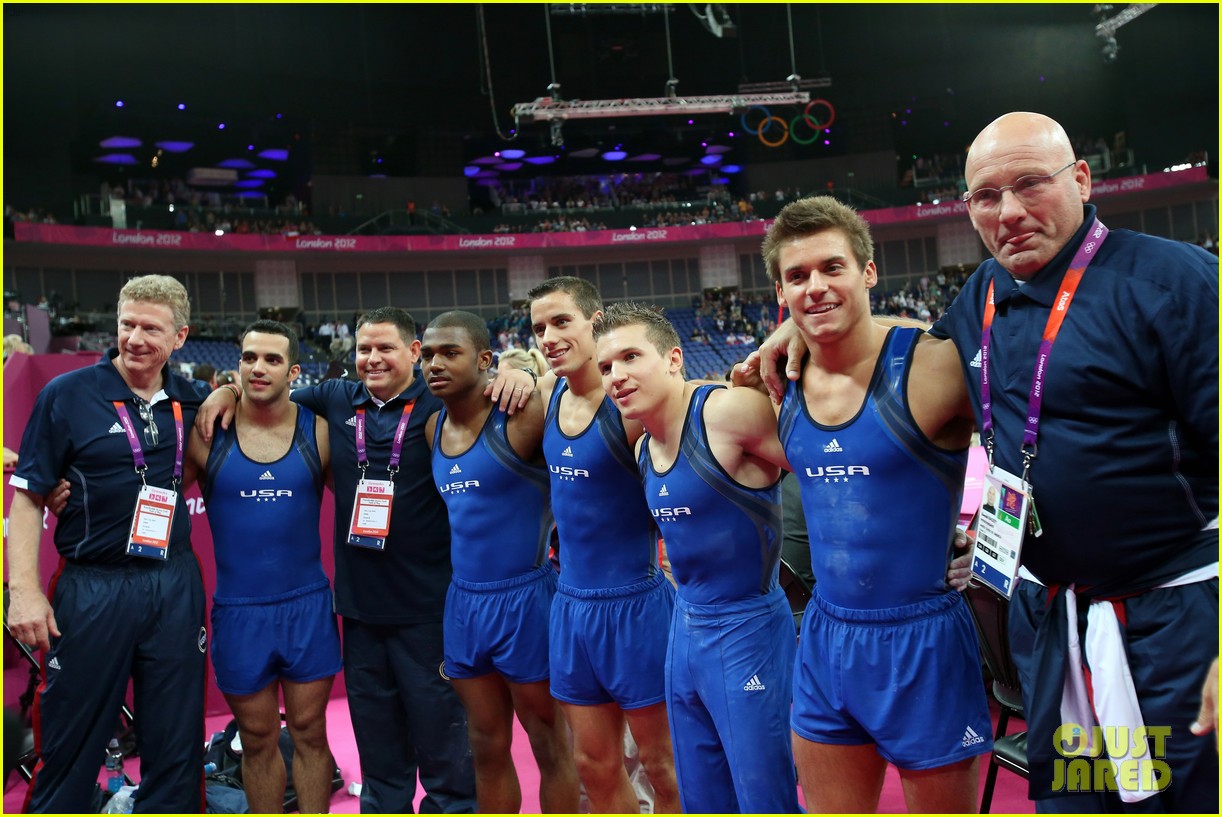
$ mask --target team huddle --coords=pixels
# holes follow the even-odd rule
[[[868,223],[829,195],[787,205],[765,234],[762,258],[790,322],[726,384],[687,381],[680,338],[658,309],[630,302],[605,305],[590,282],[569,276],[544,280],[527,293],[533,334],[550,370],[494,369],[487,323],[471,312],[444,312],[418,338],[410,314],[389,306],[366,313],[356,324],[356,381],[338,380],[289,391],[300,369],[294,333],[272,320],[253,323],[242,336],[241,383],[206,395],[163,367],[187,336],[186,291],[164,275],[133,279],[119,295],[119,348],[92,369],[59,377],[42,392],[22,444],[9,555],[13,634],[46,650],[47,681],[40,692],[41,761],[26,805],[33,811],[80,811],[129,677],[134,679],[142,749],[141,811],[199,811],[204,657],[203,591],[180,495],[197,479],[206,496],[218,568],[211,631],[215,676],[242,728],[251,811],[278,811],[284,788],[278,694],[299,751],[292,771],[303,811],[327,811],[331,768],[324,715],[334,676],[342,667],[362,766],[362,812],[412,812],[418,775],[430,811],[519,812],[523,796],[510,751],[515,714],[539,766],[542,810],[575,813],[583,787],[592,813],[638,812],[642,787],[656,812],[800,812],[844,812],[876,811],[887,764],[898,768],[909,812],[972,812],[992,729],[971,612],[951,580],[967,572],[952,560],[971,434],[980,430],[991,460],[1035,488],[1044,532],[1026,537],[1010,632],[1031,732],[1031,798],[1077,811],[1115,810],[1158,797],[1164,811],[1217,811],[1217,753],[1210,737],[1217,693],[1217,259],[1195,248],[1123,231],[1098,233],[1088,170],[1057,123],[1038,114],[1006,114],[981,131],[967,156],[968,215],[992,254],[931,331],[871,316],[869,290],[879,281]],[[1170,786],[1158,791],[1057,792],[1050,754],[1073,658],[1064,622],[1086,642],[1112,626],[1119,645],[1106,662],[1085,647],[1093,684],[1114,673],[1130,676],[1128,722],[1094,695],[1083,717],[1101,725],[1170,725]],[[779,581],[782,476],[796,475],[817,584],[798,633]],[[1022,441],[1040,335],[1070,272],[1078,288],[1051,360],[1029,452]],[[65,561],[48,601],[36,571],[42,504],[66,475],[55,542]],[[336,495],[333,591],[320,564],[319,502],[327,485]],[[1080,502],[1101,493],[1131,510],[1106,521],[1080,519]],[[157,494],[177,511],[159,534],[149,533]],[[1118,625],[1097,622],[1097,609],[1120,607]],[[249,503],[265,487],[276,502]],[[95,644],[111,645],[100,668]]]

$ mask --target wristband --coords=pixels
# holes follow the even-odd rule
[[[234,397],[236,402],[240,402],[241,397],[241,393],[235,385],[226,383],[228,384],[222,384],[221,388],[231,391]]]

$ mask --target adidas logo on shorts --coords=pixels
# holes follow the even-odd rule
[[[120,433],[124,433],[124,430],[120,423],[116,422],[110,427],[108,433],[111,434]]]
[[[983,743],[985,739],[968,726],[965,731],[962,741],[962,747],[968,747],[982,743]]]
[[[766,689],[765,685],[762,682],[757,674],[752,676],[752,677],[743,687],[744,691],[762,691]]]
[[[561,456],[570,457],[574,456],[570,447],[565,448],[561,453]]]
[[[462,474],[461,470],[458,464],[456,464],[450,469],[449,474]]]
[[[828,453],[843,452],[843,449],[834,437],[833,440],[823,447],[824,453]]]
[[[275,479],[273,475],[270,470],[266,470],[263,474],[260,475],[259,480],[273,480]]]

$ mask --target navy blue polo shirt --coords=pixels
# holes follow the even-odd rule
[[[380,408],[362,383],[339,379],[292,391],[292,399],[328,420],[335,501],[335,609],[340,615],[367,623],[404,624],[441,621],[451,573],[450,534],[446,508],[432,480],[430,449],[423,433],[427,419],[442,408],[441,401],[430,392],[417,370],[410,385],[403,393]],[[416,400],[404,440],[398,474],[394,478],[395,494],[386,549],[380,551],[346,544],[359,473],[355,444],[355,408],[364,406],[369,479],[386,479],[392,441],[406,401]]]
[[[1217,530],[1203,530],[1218,514],[1218,258],[1195,246],[1123,230],[1113,230],[1084,274],[1048,361],[1037,450],[1031,473],[1035,502],[1044,531],[1041,537],[1026,536],[1022,562],[1045,583],[1075,583],[1098,586],[1101,591],[1144,589],[1218,559]],[[1046,321],[1072,257],[1095,216],[1095,208],[1087,204],[1083,226],[1052,261],[1021,287],[994,259],[983,262],[930,333],[954,339],[958,347],[978,423],[981,419],[980,362],[983,310],[989,281],[995,281],[996,314],[990,346],[990,380],[998,466],[1022,475],[1021,444],[1035,362]]]
[[[45,497],[63,477],[72,485],[70,499],[57,521],[54,539],[60,555],[73,561],[99,564],[126,563],[138,558],[125,553],[141,480],[135,469],[131,448],[112,401],[125,401],[148,466],[145,479],[150,486],[171,487],[175,456],[175,429],[171,400],[181,401],[185,430],[189,435],[198,407],[209,393],[164,367],[162,392],[153,399],[152,412],[159,433],[158,444],[150,449],[144,436],[145,425],[134,402],[133,393],[113,364],[119,350],[113,348],[95,365],[57,376],[41,390],[22,438],[19,465],[10,483]],[[191,518],[180,487],[168,556],[172,557],[190,551]]]

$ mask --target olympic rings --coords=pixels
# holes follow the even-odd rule
[[[762,144],[770,148],[783,146],[791,137],[796,144],[808,145],[816,141],[824,131],[834,123],[836,114],[831,103],[823,99],[814,99],[809,102],[801,112],[788,121],[778,116],[772,115],[770,109],[765,106],[757,105],[751,107],[741,115],[740,119],[743,129],[749,133],[758,137]],[[781,127],[781,136],[771,141],[764,136],[772,129],[774,122]],[[812,114],[812,109],[818,105],[826,108],[826,121],[821,121]],[[754,129],[748,121],[748,115],[757,110],[763,113],[763,117],[759,119]],[[812,131],[808,137],[799,137],[798,132],[800,123]]]
[[[790,129],[788,124],[783,118],[770,115],[761,122],[758,135],[761,142],[766,146],[773,148],[784,144],[790,134]],[[782,130],[782,134],[780,138],[774,142],[767,141],[764,136],[765,129],[764,122],[776,121],[780,126]]]
[[[758,110],[763,111],[765,115],[764,119],[760,120],[760,126],[771,117],[769,109],[764,106],[753,106],[743,113],[740,119],[743,129],[753,135],[760,135],[760,130],[758,127],[754,129],[750,127],[747,121],[747,115],[753,111]]]
[[[831,103],[823,99],[813,99],[806,105],[802,115],[806,123],[811,127],[817,130],[829,128],[835,122],[835,110]],[[826,107],[828,116],[826,121],[821,123],[811,116],[811,110],[816,104],[820,104]]]

